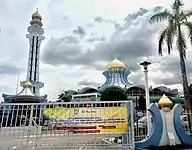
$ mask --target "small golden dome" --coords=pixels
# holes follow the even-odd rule
[[[110,69],[116,69],[121,68],[125,68],[125,67],[124,63],[119,60],[116,58],[115,59],[107,64],[107,68]]]
[[[32,19],[38,19],[42,20],[42,17],[38,11],[38,8],[35,13],[32,14]]]
[[[30,87],[32,85],[28,80],[26,83],[25,81],[25,86],[28,87]]]
[[[163,95],[159,101],[158,104],[161,108],[170,108],[173,104],[171,100],[164,94]]]

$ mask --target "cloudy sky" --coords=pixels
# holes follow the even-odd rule
[[[25,80],[26,76],[28,53],[29,45],[25,35],[31,19],[31,15],[38,8],[43,17],[43,21],[46,39],[42,42],[41,49],[40,72],[40,80],[45,83],[45,87],[41,90],[41,94],[48,94],[49,100],[54,100],[63,89],[72,89],[76,90],[86,86],[92,86],[96,87],[104,83],[105,79],[102,74],[105,68],[106,63],[116,57],[125,63],[127,68],[131,70],[130,81],[136,84],[143,84],[143,71],[139,64],[142,61],[148,58],[152,63],[149,69],[149,83],[154,87],[161,85],[166,85],[172,88],[178,87],[180,89],[181,78],[177,50],[174,49],[172,56],[167,56],[166,49],[163,57],[157,56],[157,46],[158,32],[163,29],[164,23],[151,25],[148,22],[149,17],[153,14],[171,5],[172,0],[136,0],[132,1],[126,0],[5,0],[7,1],[0,0],[0,26],[1,30],[0,39],[1,48],[0,71],[0,93],[16,94],[16,90],[17,76],[19,75],[21,81]],[[187,68],[190,84],[191,82],[192,68],[190,64],[192,63],[191,53],[191,46],[188,46]],[[186,7],[192,8],[191,0],[184,0]]]

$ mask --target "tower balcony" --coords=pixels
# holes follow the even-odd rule
[[[44,83],[39,81],[30,81],[30,83],[31,83],[33,87],[39,88],[43,88],[44,87]],[[28,81],[22,81],[21,83],[20,81],[20,86],[24,87],[26,82]]]

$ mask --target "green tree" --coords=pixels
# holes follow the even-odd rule
[[[173,42],[176,41],[176,44],[178,51],[180,59],[180,65],[182,77],[183,84],[183,88],[185,100],[185,106],[189,108],[190,110],[192,109],[191,104],[189,97],[188,90],[188,82],[185,64],[186,54],[187,44],[185,32],[184,33],[183,29],[187,29],[189,36],[191,44],[192,44],[192,23],[188,20],[192,15],[192,10],[185,10],[183,9],[183,5],[184,5],[181,0],[175,0],[172,6],[171,10],[166,9],[162,12],[155,14],[150,18],[149,22],[152,23],[164,21],[168,21],[168,24],[160,33],[158,44],[158,52],[161,57],[163,53],[162,48],[165,41],[167,47],[168,53],[169,54],[171,53]]]
[[[72,98],[72,97],[67,91],[63,91],[62,93],[58,95],[58,99],[57,102],[70,102]]]
[[[125,93],[124,89],[118,88],[120,87],[112,86],[108,88],[103,91],[101,95],[101,99],[99,100],[104,101],[115,101],[126,100],[127,98],[126,94]]]

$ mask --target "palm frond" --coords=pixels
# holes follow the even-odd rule
[[[188,10],[184,12],[182,12],[181,16],[182,14],[181,19],[181,21],[184,22],[184,21],[187,22],[188,20],[188,18],[192,17],[192,10]]]
[[[191,44],[192,46],[192,22],[186,22],[185,24],[187,27],[189,32],[189,36]]]
[[[168,50],[168,54],[170,54],[172,49],[173,41],[174,37],[174,33],[172,29],[169,28],[167,31],[166,40]]]
[[[166,37],[168,29],[167,31],[167,28],[162,31],[161,32],[159,37],[158,48],[158,53],[161,57],[162,55],[162,49],[163,43]]]
[[[181,16],[179,16],[183,10],[181,9],[184,7],[181,7],[185,4],[181,2],[183,1],[179,0],[175,0],[175,1],[172,6],[172,11],[174,15],[174,16],[178,16],[176,17],[177,21],[180,21],[181,20]]]
[[[186,44],[186,40],[181,30],[182,29],[179,29],[177,37],[177,47],[179,51],[183,56],[185,59],[186,57],[186,48],[187,48]]]
[[[174,33],[175,34],[177,30],[177,23],[175,17],[172,18],[168,20],[168,25],[169,27]]]
[[[181,23],[187,22],[187,19],[186,14],[183,10],[179,15],[180,18],[179,21]]]
[[[153,15],[149,20],[149,23],[153,24],[152,23],[164,21],[168,19],[168,18],[172,18],[173,16],[166,8],[164,11]]]
[[[175,1],[172,6],[173,9],[178,9],[184,5],[184,3],[180,0],[175,0]]]
[[[168,54],[170,54],[172,49],[173,42],[175,34],[176,34],[176,28],[177,30],[176,25],[174,18],[170,19],[169,20],[169,24],[167,28],[166,37],[166,41],[168,50]]]
[[[192,10],[187,10],[185,14],[186,17],[189,18],[187,17],[192,17]]]

